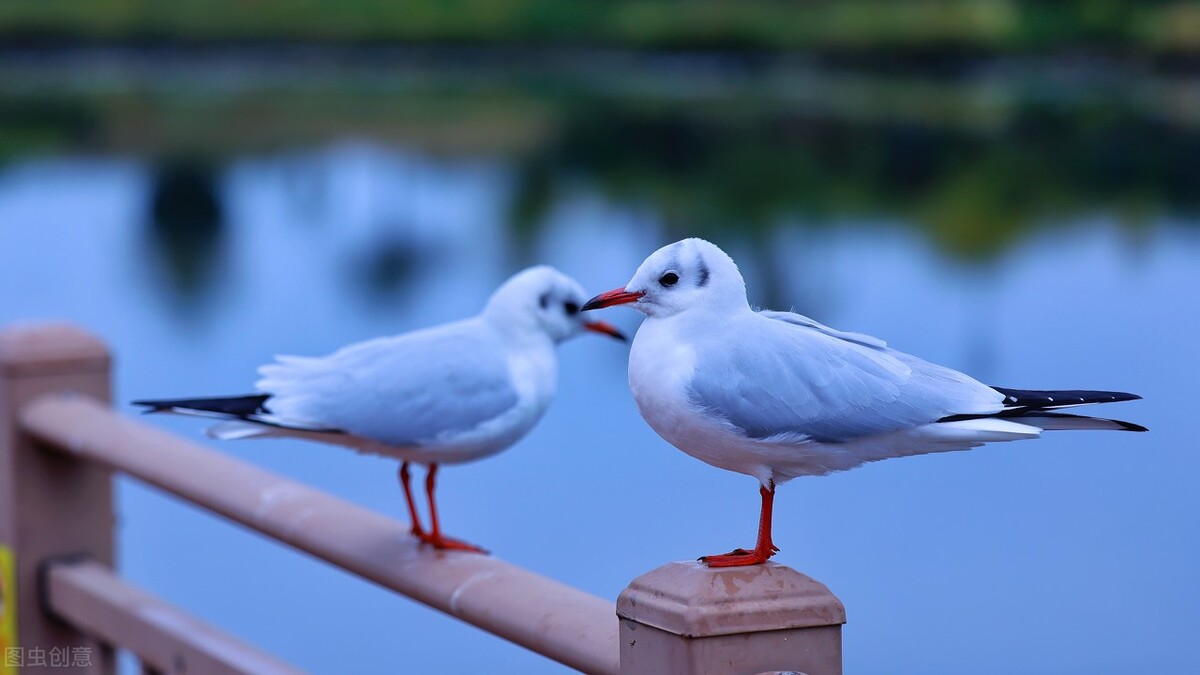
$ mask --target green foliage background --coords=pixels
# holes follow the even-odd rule
[[[235,40],[501,42],[532,44],[583,44],[665,48],[848,49],[952,45],[981,50],[1038,50],[1090,44],[1152,52],[1193,49],[1200,45],[1200,8],[1194,2],[1086,0],[1041,3],[1028,0],[822,0],[796,3],[777,0],[606,0],[253,0],[8,0],[0,5],[0,33],[10,38],[48,37],[111,40]]]

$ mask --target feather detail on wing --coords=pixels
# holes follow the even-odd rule
[[[698,344],[697,362],[689,392],[693,402],[755,439],[770,442],[796,442],[802,440],[841,442],[922,426],[952,414],[986,414],[1002,410],[1002,395],[968,376],[886,347],[884,343],[868,336],[836,331],[799,315],[773,312],[737,319],[763,322],[734,333],[761,335],[762,339],[742,341],[735,349],[701,340]]]
[[[883,340],[866,334],[835,330],[808,317],[792,312],[762,310],[757,313],[767,318],[813,329],[832,337],[877,349],[886,349],[887,343]]]
[[[519,400],[511,383],[504,349],[494,343],[501,339],[490,332],[479,330],[468,321],[398,336],[377,339],[349,346],[325,358],[280,356],[275,363],[261,367],[257,389],[271,393],[270,409],[281,420],[295,420],[341,429],[355,435],[398,446],[433,444],[449,435],[469,431],[511,409]],[[430,383],[438,383],[439,391],[431,390]]]

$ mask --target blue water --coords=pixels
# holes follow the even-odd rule
[[[829,478],[796,480],[780,490],[776,513],[777,559],[825,582],[846,604],[845,661],[849,673],[1200,673],[1200,655],[1189,641],[1200,628],[1200,498],[1195,486],[1200,464],[1191,428],[1200,326],[1200,229],[1157,215],[1132,233],[1101,210],[1034,232],[990,262],[972,265],[947,258],[915,230],[892,218],[843,217],[818,230],[783,221],[757,244],[731,230],[718,242],[744,265],[752,301],[771,294],[828,325],[882,336],[893,345],[1004,386],[1109,388],[1139,392],[1147,399],[1104,411],[1151,427],[1151,434],[1057,433],[1036,441],[879,463]],[[519,247],[502,215],[514,185],[509,165],[486,157],[451,159],[359,142],[236,158],[216,175],[225,221],[190,283],[183,283],[151,233],[146,204],[152,175],[140,160],[66,155],[22,159],[0,169],[0,321],[65,318],[102,335],[116,354],[115,399],[123,412],[130,398],[248,392],[257,366],[277,353],[322,354],[348,342],[461,317],[475,312],[493,287],[529,259],[555,264],[596,292],[624,284],[643,257],[668,240],[662,220],[643,204],[621,204],[583,183],[556,199],[544,228]],[[498,557],[611,599],[634,577],[663,563],[752,544],[758,507],[755,481],[693,461],[655,436],[637,414],[626,385],[626,345],[583,337],[563,347],[559,395],[541,425],[509,451],[483,462],[446,468],[439,483],[443,522],[452,534],[487,545]],[[247,640],[313,672],[561,672],[554,663],[242,530],[132,481],[119,482],[119,567],[125,576]],[[405,518],[393,462],[294,441],[210,442],[196,420],[156,417],[145,421],[400,519]],[[615,309],[604,317],[633,332],[638,315]]]

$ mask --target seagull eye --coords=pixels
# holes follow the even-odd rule
[[[675,285],[679,280],[679,275],[673,271],[669,271],[660,277],[659,282],[662,286],[667,287]]]
[[[579,311],[579,305],[574,302],[568,301],[564,303],[564,309],[568,315],[576,315]]]

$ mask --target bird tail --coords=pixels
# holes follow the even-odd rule
[[[161,399],[132,401],[134,405],[146,406],[144,413],[166,412],[225,420],[226,424],[219,424],[211,428],[209,433],[213,438],[230,439],[263,435],[267,432],[249,433],[252,427],[262,424],[275,429],[328,434],[341,434],[340,430],[289,419],[284,419],[272,413],[266,404],[273,394],[252,394],[239,396],[183,399]]]
[[[278,429],[258,423],[238,420],[233,420],[212,425],[206,430],[206,434],[211,438],[218,440],[238,440],[247,438],[277,435]]]
[[[1005,418],[1045,430],[1110,430],[1143,432],[1148,431],[1146,427],[1126,421],[1081,415],[1040,411],[1037,411]]]
[[[1063,408],[1091,404],[1138,400],[1143,397],[1132,393],[1094,390],[1031,390],[1013,389],[993,386],[992,388],[1004,396],[1004,409],[996,413],[977,415],[955,415],[944,418],[938,422],[954,422],[978,419],[1003,419],[1047,430],[1069,430],[1090,429],[1097,430],[1148,431],[1146,427],[1126,421],[1057,412]]]
[[[170,412],[220,418],[247,419],[254,415],[270,413],[265,404],[271,394],[252,394],[250,395],[207,398],[138,400],[131,404],[148,407],[142,413]]]

